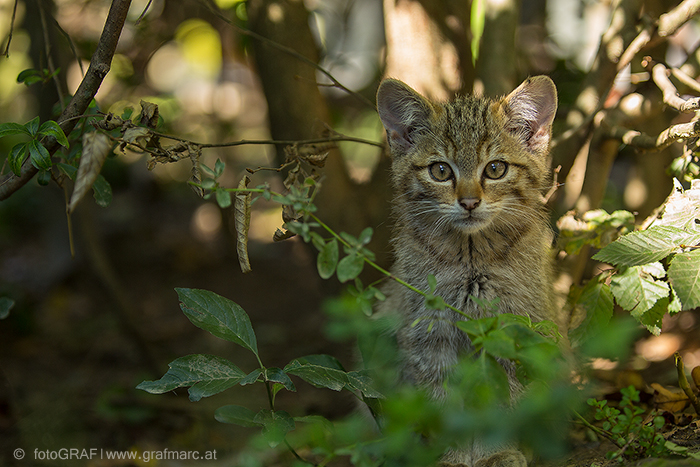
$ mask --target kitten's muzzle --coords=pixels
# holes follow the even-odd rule
[[[476,209],[479,205],[481,201],[479,198],[461,198],[459,201],[460,206],[462,206],[465,210],[470,211]]]

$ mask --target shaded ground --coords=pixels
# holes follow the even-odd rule
[[[18,301],[7,320],[0,321],[0,465],[129,465],[115,462],[35,460],[35,451],[67,449],[142,450],[216,450],[221,465],[235,465],[235,458],[252,430],[216,423],[212,412],[221,405],[232,404],[266,407],[266,395],[251,387],[238,387],[196,403],[188,402],[186,390],[156,397],[134,389],[141,380],[160,378],[174,358],[193,353],[212,353],[234,361],[248,372],[256,365],[251,355],[194,327],[180,311],[174,287],[206,288],[238,302],[249,314],[259,339],[260,353],[266,366],[284,366],[291,358],[316,353],[330,353],[349,365],[352,361],[352,347],[327,341],[323,333],[324,316],[320,309],[323,298],[337,293],[337,286],[318,277],[314,262],[302,244],[293,241],[277,244],[251,245],[252,275],[241,275],[227,226],[211,243],[197,240],[189,230],[193,211],[202,204],[186,188],[168,189],[151,182],[117,193],[111,208],[101,209],[86,201],[73,219],[77,257],[71,261],[62,194],[54,188],[25,190],[0,207],[0,293]],[[296,395],[280,394],[277,405],[295,415],[320,414],[332,419],[348,413],[354,406],[349,395],[316,389],[299,381]],[[612,447],[583,437],[573,438],[576,449],[571,458],[556,464],[570,466],[606,465],[603,455]],[[649,369],[653,381],[666,382],[667,365]],[[689,425],[685,435],[690,445],[698,443],[698,425]],[[18,462],[12,455],[18,447],[24,450],[26,457]],[[269,461],[283,466],[288,460]],[[684,461],[678,465],[699,465]]]

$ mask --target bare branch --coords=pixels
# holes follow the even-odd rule
[[[56,121],[67,135],[75,126],[77,121],[74,117],[81,115],[85,112],[98,90],[104,78],[109,71],[112,59],[131,4],[131,0],[113,0],[101,36],[87,72],[70,102]],[[23,186],[39,172],[28,160],[23,165],[20,175],[8,174],[0,181],[0,201],[6,199]],[[60,145],[51,137],[46,144],[47,149],[52,156]]]
[[[626,144],[641,150],[650,151],[659,151],[664,149],[674,143],[688,138],[700,136],[700,121],[692,121],[692,122],[673,125],[663,131],[656,137],[651,136],[638,131],[629,129],[621,126],[606,126],[605,131],[606,136],[621,141]]]
[[[683,0],[678,6],[666,13],[660,16],[656,25],[650,25],[644,28],[630,44],[620,58],[617,67],[618,72],[629,65],[637,54],[645,48],[656,45],[675,33],[675,32],[700,11],[700,0]]]
[[[654,63],[649,59],[645,59],[651,67],[652,78],[655,83],[663,93],[663,102],[668,105],[681,112],[688,113],[700,109],[700,98],[692,98],[687,100],[680,97],[675,86],[670,80],[668,76],[668,70],[666,66],[661,63]]]
[[[700,83],[690,76],[681,70],[677,68],[671,68],[672,75],[682,83],[687,86],[695,92],[700,93]]]

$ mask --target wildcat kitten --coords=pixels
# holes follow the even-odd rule
[[[396,223],[392,240],[395,253],[394,274],[420,289],[427,290],[427,275],[434,274],[438,284],[435,294],[474,318],[484,317],[485,312],[469,299],[469,295],[488,301],[498,298],[497,312],[529,316],[535,321],[553,318],[553,298],[549,254],[552,236],[542,196],[549,183],[548,153],[552,122],[557,108],[556,88],[549,77],[537,76],[527,80],[507,96],[497,100],[463,97],[444,103],[430,102],[401,81],[388,79],[381,83],[377,96],[379,115],[386,129],[392,158],[392,181],[396,195],[393,208]],[[425,308],[423,297],[392,281],[385,289],[387,300],[381,304],[381,311],[400,313],[402,325],[397,334],[402,361],[402,375],[405,380],[429,390],[437,398],[442,396],[445,377],[458,358],[470,345],[467,336],[450,323],[464,318],[450,310],[437,311]],[[444,464],[504,467],[526,466],[526,460],[519,451],[482,446],[476,441],[469,450],[447,453]],[[512,393],[520,386],[509,370]]]

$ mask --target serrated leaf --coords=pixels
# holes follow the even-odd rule
[[[22,166],[28,155],[27,148],[27,143],[19,143],[12,148],[8,156],[7,160],[9,165],[11,169],[15,175],[20,175]]]
[[[31,135],[25,126],[14,122],[9,122],[0,124],[0,138],[7,136],[13,135],[24,134],[30,136]]]
[[[687,232],[679,228],[671,226],[654,226],[644,231],[638,231],[627,234],[604,248],[594,255],[593,259],[619,266],[637,266],[658,261],[676,251],[681,244],[694,244],[700,240],[700,232]]]
[[[250,226],[252,193],[248,192],[237,192],[235,197],[234,214],[234,223],[237,235],[236,240],[237,253],[240,267],[243,273],[248,273],[252,271],[248,255],[248,234]],[[244,176],[242,180],[239,182],[238,189],[246,189],[251,179],[248,176]]]
[[[156,381],[145,381],[139,384],[137,388],[153,394],[161,394],[180,387],[190,387],[188,391],[190,400],[194,402],[206,397],[219,393],[239,383],[246,375],[241,369],[231,362],[223,358],[212,355],[196,354],[178,358],[169,364],[169,369],[163,377]]]
[[[337,266],[337,274],[338,280],[342,283],[352,280],[359,276],[363,269],[364,265],[364,258],[357,254],[350,254],[340,260]]]
[[[580,343],[599,333],[601,329],[607,326],[613,314],[614,304],[612,291],[608,285],[599,281],[600,277],[597,276],[588,282],[581,293],[575,306],[580,306],[586,311],[586,315],[582,323],[576,328],[569,332],[569,337],[573,343]]]
[[[682,309],[687,310],[695,308],[700,306],[700,250],[696,249],[689,252],[677,253],[669,265],[668,276],[670,281],[677,296],[682,304]]]
[[[665,316],[669,308],[669,297],[665,297],[660,299],[648,310],[640,316],[636,316],[634,312],[631,313],[639,322],[645,326],[650,333],[656,336],[660,335],[661,331],[663,317]]]
[[[100,207],[108,207],[112,200],[112,190],[111,186],[107,180],[99,173],[92,186],[93,190],[93,195],[96,202]]]
[[[83,148],[73,191],[68,207],[68,212],[72,213],[78,204],[95,182],[108,155],[111,151],[112,145],[108,136],[99,132],[90,132],[83,135]]]
[[[4,319],[8,317],[11,310],[15,306],[15,301],[7,297],[0,297],[0,319]]]
[[[67,148],[69,145],[68,140],[65,134],[59,125],[53,120],[50,120],[45,122],[39,127],[38,134],[44,136],[51,136],[55,138],[58,143],[62,146]]]
[[[35,139],[31,139],[27,144],[27,150],[30,156],[30,160],[33,166],[39,169],[47,170],[51,168],[52,164],[51,157],[47,149],[40,142]]]
[[[669,289],[668,284],[657,280],[645,273],[640,266],[634,266],[613,276],[610,282],[611,289],[617,303],[626,310],[632,312],[633,316],[640,317],[656,303],[660,299],[669,295]]]
[[[337,240],[334,238],[323,245],[317,257],[317,267],[320,278],[328,279],[334,275],[339,259],[339,248]]]
[[[232,301],[206,290],[197,289],[175,288],[181,303],[180,307],[193,324],[209,332],[215,336],[235,343],[251,351],[258,357],[257,341],[249,317],[241,307]]]
[[[251,410],[245,407],[234,405],[227,405],[218,408],[215,412],[214,418],[218,421],[224,423],[234,424],[239,426],[250,427],[262,427],[264,423],[256,421],[257,414]]]
[[[26,129],[30,136],[36,136],[36,135],[38,131],[40,119],[38,115],[30,121],[28,122],[24,125]]]
[[[674,178],[674,187],[672,193],[663,205],[663,214],[662,218],[655,221],[653,225],[668,225],[693,229],[697,228],[695,220],[700,217],[700,180],[693,180],[690,189],[684,190],[680,182]]]

